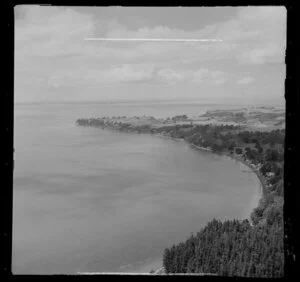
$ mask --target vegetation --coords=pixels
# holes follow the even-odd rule
[[[264,277],[279,277],[283,275],[283,232],[282,227],[279,223],[273,224],[265,224],[252,227],[247,219],[242,221],[234,220],[229,220],[222,222],[214,219],[210,222],[199,232],[195,235],[192,234],[186,241],[165,250],[163,256],[163,263],[166,273],[216,273],[220,275],[229,276]]]
[[[242,131],[224,126],[195,126],[188,132],[175,127],[170,135],[176,137],[180,137],[197,146],[210,147],[212,150],[230,154],[247,162],[253,167],[264,182],[263,193],[258,206],[251,214],[251,223],[247,220],[242,221],[230,220],[222,222],[215,220],[208,223],[196,236],[192,235],[185,241],[166,249],[163,256],[163,263],[166,273],[214,273],[227,276],[264,277],[283,277],[284,254],[283,245],[283,166],[284,130],[277,130],[269,132],[257,132]]]

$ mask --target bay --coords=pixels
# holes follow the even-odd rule
[[[181,114],[200,115],[208,109],[222,108],[224,106],[198,103],[139,103],[103,103],[21,104],[15,105],[14,132],[15,162],[13,196],[13,262],[12,269],[14,274],[70,274],[80,272],[134,272],[145,271],[143,264],[161,259],[164,249],[185,239],[193,232],[198,231],[211,219],[246,218],[257,204],[260,185],[255,173],[245,173],[241,164],[231,159],[207,152],[196,151],[183,142],[169,140],[149,135],[121,133],[97,128],[79,127],[75,125],[76,118],[82,118],[119,115],[134,116],[149,115],[157,117],[166,117]]]

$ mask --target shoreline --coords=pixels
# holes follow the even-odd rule
[[[157,137],[158,137],[175,141],[185,142],[186,144],[199,151],[203,151],[210,152],[213,154],[217,154],[222,156],[224,157],[228,157],[248,167],[251,171],[253,174],[254,172],[257,177],[259,183],[258,200],[258,201],[255,206],[257,207],[261,198],[263,197],[265,189],[266,189],[266,185],[264,182],[263,176],[250,163],[238,156],[230,154],[230,153],[214,151],[212,149],[198,146],[188,142],[182,138],[175,138],[173,137],[160,134],[150,134]],[[159,268],[155,269],[153,273],[148,272],[151,275],[166,275],[164,272],[164,268],[162,264]],[[250,214],[246,219],[250,220]],[[142,267],[146,269],[146,266]]]
[[[171,140],[184,142],[188,145],[197,150],[202,151],[206,151],[223,156],[225,156],[235,160],[243,164],[249,168],[251,169],[251,171],[255,173],[259,181],[260,185],[259,189],[259,193],[260,199],[263,195],[266,188],[266,184],[263,182],[265,181],[263,177],[258,170],[253,167],[254,166],[242,158],[236,155],[231,154],[226,152],[222,152],[214,151],[212,149],[204,147],[197,146],[193,144],[188,142],[182,138],[175,138],[158,134],[151,134],[165,139],[169,139]]]
[[[258,193],[258,200],[248,216],[243,219],[248,219],[251,223],[250,217],[251,213],[259,204],[259,202],[264,195],[264,191],[266,191],[266,187],[265,180],[259,171],[248,161],[237,155],[219,151],[214,151],[210,148],[198,146],[188,142],[184,138],[180,138],[172,137],[167,135],[156,133],[145,132],[141,132],[137,134],[143,134],[152,135],[158,137],[175,141],[183,142],[193,148],[199,151],[204,151],[219,155],[219,156],[228,157],[244,165],[249,168],[252,173],[255,173],[259,184]],[[160,265],[160,267],[155,269],[153,273],[147,272],[151,275],[165,275],[163,265]],[[122,132],[117,128],[109,126],[103,126],[102,129],[107,129],[115,131]],[[136,132],[129,130],[123,132],[124,133],[136,133]],[[143,269],[147,268],[147,264],[143,266]],[[163,260],[158,258],[157,260]]]
[[[248,162],[240,157],[224,152],[215,152],[211,149],[194,145],[194,144],[188,142],[182,138],[175,138],[158,134],[153,134],[153,135],[166,139],[171,139],[171,140],[184,142],[193,148],[200,151],[208,151],[212,153],[231,158],[232,159],[241,163],[249,168],[250,168],[251,172],[255,173],[257,177],[259,184],[259,197],[258,202],[255,207],[257,207],[261,198],[263,197],[265,189],[266,189],[266,185],[262,176],[259,171],[258,171]],[[163,265],[157,269],[155,269],[153,273],[149,274],[156,275],[165,275]],[[246,218],[250,220],[250,215]]]

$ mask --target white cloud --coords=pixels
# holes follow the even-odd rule
[[[162,69],[156,72],[156,73],[159,79],[161,79],[170,83],[176,83],[181,81],[186,77],[183,74],[176,71],[172,69]]]
[[[286,32],[285,28],[286,12],[284,8],[276,7],[249,7],[241,8],[234,19],[201,28],[201,29],[188,31],[165,26],[143,27],[136,30],[131,30],[113,20],[113,24],[103,23],[92,15],[78,12],[70,8],[63,8],[35,6],[21,7],[25,12],[25,18],[16,21],[16,54],[20,56],[28,55],[35,56],[51,56],[71,54],[91,56],[98,58],[138,59],[143,58],[162,60],[166,61],[172,59],[180,53],[182,60],[188,60],[196,55],[203,60],[229,57],[238,59],[242,63],[261,63],[271,61],[282,61],[284,55],[285,39]],[[191,44],[185,43],[151,43],[107,44],[102,44],[98,42],[87,42],[82,39],[86,37],[92,37],[99,33],[97,29],[105,32],[104,37],[147,38],[192,38],[196,39],[207,38],[221,39],[225,42],[211,42]]]
[[[255,48],[247,51],[242,52],[239,57],[239,59],[241,63],[250,64],[262,64],[268,62],[282,62],[284,59],[284,52],[283,47],[270,44],[264,46]]]
[[[286,11],[284,7],[245,7],[239,9],[236,17],[227,21],[210,25],[198,30],[188,31],[163,26],[147,27],[140,28],[136,30],[129,30],[123,27],[107,32],[106,37],[141,38],[193,38],[197,39],[206,38],[222,39],[223,43],[184,44],[156,44],[154,48],[147,48],[148,44],[140,45],[137,49],[136,56],[141,53],[144,55],[152,54],[159,55],[163,59],[163,55],[171,56],[173,52],[180,52],[183,57],[182,60],[188,60],[197,53],[200,59],[230,58],[236,59],[242,64],[260,64],[270,62],[283,62],[284,58],[286,31]]]
[[[72,84],[79,85],[83,85],[87,86],[91,84],[101,85],[105,84],[124,83],[146,81],[152,78],[153,74],[153,66],[149,65],[134,65],[125,64],[121,65],[112,66],[106,69],[100,68],[90,68],[86,70],[82,67],[74,68],[74,70],[67,72],[64,70],[56,71],[50,78],[49,76],[48,85],[57,87],[62,86],[66,86]],[[85,74],[83,75],[84,70]]]
[[[16,9],[22,11],[22,18],[17,18],[15,24],[15,65],[16,91],[31,93],[35,90],[41,92],[42,87],[71,87],[75,86],[87,87],[91,85],[95,90],[103,84],[124,83],[149,81],[170,84],[178,84],[184,82],[192,84],[213,84],[220,85],[229,82],[230,73],[222,68],[231,65],[230,71],[235,72],[234,66],[237,62],[240,67],[246,67],[250,65],[259,66],[269,63],[284,63],[284,58],[286,27],[286,12],[284,8],[278,7],[248,7],[240,8],[236,16],[229,20],[201,27],[197,30],[187,30],[165,26],[159,23],[155,26],[146,26],[133,30],[120,23],[115,19],[105,22],[92,14],[79,12],[75,9],[62,7],[24,6],[17,6]],[[193,38],[197,39],[206,38],[222,39],[224,42],[186,43],[147,42],[93,42],[83,41],[87,37],[100,37],[153,38]],[[212,63],[213,67],[207,66],[207,62]]]
[[[194,72],[193,75],[192,81],[196,83],[202,83],[206,82],[214,84],[222,84],[226,82],[227,80],[225,73],[221,71],[214,70],[210,70],[206,68],[200,68],[200,69]]]
[[[254,78],[249,76],[242,78],[238,80],[237,79],[237,84],[249,84],[253,82],[254,80]]]
[[[106,37],[111,38],[167,38],[171,38],[176,39],[180,38],[185,39],[183,38],[189,39],[193,38],[198,39],[204,38],[212,35],[215,28],[216,27],[212,26],[206,27],[200,30],[192,31],[187,31],[180,29],[172,28],[165,26],[157,26],[153,27],[143,27],[136,30],[129,30],[125,28],[121,27],[117,29],[107,32]]]
[[[215,84],[219,85],[222,84],[223,84],[229,79],[226,78],[221,78],[217,80],[216,79]]]
[[[104,79],[104,81],[109,82],[136,82],[141,81],[148,80],[152,77],[153,69],[153,68],[146,66],[147,67],[142,66],[142,67],[138,66],[126,65],[121,65],[123,66],[111,68],[107,71],[102,71],[100,78]]]

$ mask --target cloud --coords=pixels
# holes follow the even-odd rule
[[[84,69],[79,67],[80,68],[74,68],[74,70],[67,73],[66,71],[62,70],[55,72],[50,78],[49,76],[48,85],[51,86],[57,87],[62,86],[66,86],[71,84],[78,85],[87,86],[91,84],[95,84],[99,86],[104,84],[125,83],[132,83],[136,82],[147,81],[151,79],[153,75],[153,66],[149,65],[136,65],[125,64],[121,65],[112,66],[107,69],[103,69],[91,68],[87,69],[83,76]]]
[[[218,59],[231,57],[244,64],[259,64],[270,61],[275,62],[282,61],[284,56],[286,29],[286,12],[284,8],[278,7],[247,7],[239,9],[236,17],[227,21],[209,25],[196,30],[186,30],[159,25],[152,27],[142,27],[135,30],[131,30],[114,19],[110,22],[104,22],[97,19],[94,15],[86,13],[80,13],[70,8],[33,6],[20,6],[24,16],[16,21],[16,54],[20,57],[25,55],[36,56],[54,56],[71,54],[89,56],[100,59],[111,57],[126,60],[138,59],[142,58],[155,59],[166,61],[174,58],[174,54],[181,53],[181,59],[189,60],[198,54],[199,59]],[[148,42],[121,44],[112,43],[104,44],[97,42],[87,42],[82,40],[87,37],[97,37],[98,33],[103,37],[140,38],[167,38],[182,39],[189,38],[200,39],[207,38],[221,40],[225,42],[185,43],[170,43],[164,42],[160,43]]]
[[[285,45],[286,27],[286,10],[282,7],[242,7],[235,18],[227,21],[209,25],[196,30],[186,30],[159,25],[152,27],[142,27],[135,30],[131,30],[115,20],[105,23],[97,19],[94,15],[86,13],[80,13],[70,8],[33,6],[19,6],[24,14],[23,18],[16,21],[16,45],[18,53],[23,51],[23,54],[49,56],[74,53],[80,55],[89,55],[102,58],[108,55],[112,56],[117,55],[118,58],[138,58],[149,55],[154,55],[162,58],[168,52],[171,57],[174,52],[182,51],[183,58],[188,58],[195,55],[200,49],[206,57],[213,58],[213,56],[223,57],[232,56],[245,63],[260,63],[269,59],[274,61],[274,57],[282,57]],[[118,45],[114,43],[105,45],[98,42],[87,42],[82,40],[86,37],[95,37],[102,33],[102,37],[141,38],[190,38],[198,39],[207,38],[224,40],[223,43],[216,42],[198,43],[149,43],[133,43]],[[123,52],[119,52],[121,45]]]
[[[165,81],[169,83],[175,83],[180,82],[185,78],[183,74],[176,71],[172,69],[160,69],[160,70],[156,72],[158,79]]]
[[[145,81],[151,79],[153,71],[153,68],[148,66],[143,66],[121,65],[123,66],[111,68],[106,72],[102,72],[99,76],[99,78],[104,80],[106,82],[134,82]]]
[[[153,26],[144,26],[135,29],[127,27],[125,18],[122,24],[112,15],[111,20],[104,20],[96,16],[96,8],[88,12],[76,8],[35,6],[26,6],[16,6],[15,37],[15,89],[18,96],[25,92],[35,98],[38,94],[30,94],[36,91],[40,93],[42,89],[65,87],[84,89],[84,87],[100,88],[104,85],[124,84],[148,82],[166,84],[177,84],[208,85],[221,85],[226,82],[230,83],[231,72],[238,72],[237,67],[242,68],[284,63],[284,57],[286,30],[286,10],[282,7],[245,7],[237,9],[237,14],[230,19],[205,26],[199,21],[199,29],[188,29],[176,28],[159,23]],[[84,41],[86,37],[154,38],[195,39],[209,38],[224,40],[221,42],[199,42],[195,43],[185,42],[96,42]],[[238,82],[234,80],[232,84],[236,86]]]
[[[284,60],[284,56],[283,47],[270,44],[258,48],[254,48],[254,49],[242,52],[239,56],[239,60],[241,63],[248,64],[262,64],[268,62],[283,62]]]
[[[226,82],[227,80],[227,79],[224,72],[215,70],[210,70],[206,68],[200,68],[200,69],[194,72],[193,75],[192,81],[196,83],[202,83],[206,82],[214,84],[222,84]]]
[[[215,27],[211,26],[207,27],[200,30],[192,31],[186,31],[181,29],[166,27],[168,26],[156,26],[154,27],[143,27],[136,30],[130,30],[125,28],[121,28],[107,32],[106,37],[111,38],[167,38],[171,38],[176,39],[180,38],[184,39],[184,38],[188,39],[192,38],[199,39],[204,38],[211,35]]]
[[[249,76],[242,78],[238,80],[237,79],[237,84],[249,84],[253,82],[254,80],[254,78]]]
[[[91,15],[79,13],[71,9],[58,8],[54,7],[30,6],[25,8],[22,6],[25,16],[21,20],[16,21],[15,32],[16,54],[18,57],[25,56],[45,56],[49,57],[59,55],[67,54],[69,55],[73,53],[80,54],[84,47],[81,42],[84,35],[93,35],[95,26],[93,18]]]
[[[192,38],[197,39],[206,38],[223,40],[223,43],[187,44],[161,44],[155,45],[156,48],[146,50],[144,47],[137,51],[147,51],[143,55],[150,53],[157,48],[163,56],[167,51],[170,55],[174,52],[181,52],[182,56],[187,59],[200,51],[199,58],[208,59],[215,59],[230,58],[235,59],[242,64],[259,64],[271,62],[283,62],[284,58],[286,31],[286,11],[284,7],[244,7],[239,9],[236,17],[230,20],[206,26],[198,30],[187,31],[181,29],[171,28],[166,26],[144,27],[136,30],[132,30],[122,27],[107,32],[105,36],[109,38],[113,37],[120,38]],[[136,52],[137,57],[140,52]],[[138,45],[142,47],[147,45]]]
[[[243,50],[238,57],[241,63],[250,64],[277,63],[284,63],[286,43],[286,11],[285,7],[249,7],[251,8],[241,10],[239,14],[240,24],[245,32],[245,34],[241,35],[241,39],[248,36],[249,47]]]

